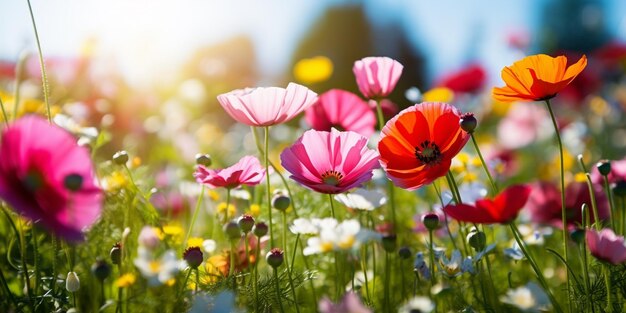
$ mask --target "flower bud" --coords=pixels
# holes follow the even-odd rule
[[[581,244],[585,239],[585,229],[579,228],[577,228],[570,233],[570,238],[575,242],[579,244]]]
[[[278,194],[273,197],[272,202],[272,206],[276,209],[282,211],[284,211],[290,206],[291,200],[287,195],[279,194]]]
[[[81,175],[77,174],[68,174],[64,179],[64,187],[67,189],[71,191],[79,191],[82,186],[83,182],[83,178]]]
[[[410,248],[406,246],[404,246],[399,249],[398,253],[400,257],[400,258],[404,259],[408,259],[410,258],[412,254]]]
[[[473,113],[466,113],[461,116],[461,118],[459,122],[460,127],[466,132],[472,134],[474,131],[477,126],[477,120],[474,115]]]
[[[190,247],[185,250],[183,254],[183,258],[191,268],[198,268],[203,261],[203,254],[200,248],[193,246],[195,247]]]
[[[80,288],[80,281],[76,273],[74,272],[68,272],[66,280],[66,290],[70,292],[75,292],[79,290]]]
[[[275,269],[282,265],[282,264],[284,260],[284,253],[281,249],[277,248],[273,248],[267,253],[266,257],[267,263]]]
[[[250,232],[254,226],[255,222],[254,218],[251,215],[247,214],[243,214],[238,220],[238,224],[242,231],[246,234]]]
[[[422,221],[424,225],[429,231],[433,231],[439,227],[440,220],[438,215],[434,213],[428,213],[422,216]]]
[[[382,243],[383,249],[387,252],[391,253],[392,252],[396,249],[396,245],[397,237],[395,234],[391,234],[387,235],[382,236]]]
[[[100,281],[102,282],[103,281],[110,275],[111,271],[111,266],[105,261],[101,259],[97,259],[95,263],[92,265],[91,270],[92,274]]]
[[[481,231],[473,231],[468,234],[467,239],[469,245],[477,251],[479,252],[484,250],[486,246],[486,235]]]
[[[239,226],[236,222],[230,222],[226,223],[223,228],[224,232],[230,240],[233,240],[240,239],[241,235],[241,230]]]
[[[212,159],[211,159],[210,155],[206,154],[196,154],[195,158],[196,162],[197,165],[201,165],[206,167],[210,167],[212,163]]]
[[[626,197],[626,181],[622,180],[616,183],[614,188],[613,189],[615,195],[619,197]]]
[[[113,264],[117,265],[121,263],[122,253],[122,248],[120,243],[119,242],[115,244],[110,251],[110,257]]]
[[[260,222],[256,224],[253,231],[254,235],[259,238],[265,236],[268,232],[269,228],[268,227],[264,222]]]
[[[126,151],[122,150],[123,151],[119,151],[114,154],[112,159],[115,164],[120,165],[124,165],[128,162],[129,158],[129,157]]]
[[[597,168],[601,175],[606,176],[610,174],[611,170],[611,162],[608,160],[600,160],[596,165]]]

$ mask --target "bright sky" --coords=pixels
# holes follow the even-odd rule
[[[187,58],[194,48],[221,41],[237,34],[248,34],[254,42],[262,73],[271,79],[286,70],[297,41],[329,5],[356,3],[361,1],[316,0],[182,0],[32,0],[45,56],[76,55],[88,38],[98,38],[98,54],[118,57],[126,76],[133,82],[138,83],[151,77],[161,77]],[[534,30],[525,27],[536,24],[534,12],[547,0],[530,1],[520,0],[505,1],[485,0],[462,1],[456,0],[418,1],[404,0],[375,0],[364,1],[367,14],[375,24],[398,21],[411,32],[413,41],[429,59],[428,71],[432,74],[456,69],[472,59],[480,61],[487,66],[490,73],[498,73],[499,69],[519,57],[503,44],[510,31]],[[13,59],[24,49],[36,50],[26,0],[0,1],[0,58]],[[616,33],[620,38],[626,39],[626,21],[617,8],[609,17],[610,24],[618,26]],[[624,1],[616,1],[615,6],[625,8]]]

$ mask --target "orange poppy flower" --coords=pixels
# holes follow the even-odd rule
[[[493,97],[498,101],[504,102],[521,101],[537,101],[550,99],[572,82],[581,71],[587,66],[587,57],[584,55],[574,64],[567,66],[567,58],[564,56],[559,56],[555,58],[544,54],[539,54],[526,57],[503,69],[501,74],[506,86],[493,88]]]
[[[471,136],[460,128],[459,122],[461,118],[460,111],[452,105],[435,102],[424,102],[408,108],[402,111],[388,122],[382,130],[382,136],[378,146],[380,154],[380,162],[389,177],[395,185],[409,190],[413,190],[425,185],[446,174],[450,167],[452,158],[460,151]]]

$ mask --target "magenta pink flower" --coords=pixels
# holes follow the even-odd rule
[[[360,91],[366,98],[371,99],[385,97],[391,93],[395,87],[403,70],[402,64],[388,57],[367,57],[354,62],[353,73],[355,74],[358,87]]]
[[[305,116],[306,120],[314,130],[329,131],[334,127],[341,130],[347,130],[356,132],[367,137],[371,136],[375,132],[376,119],[375,115],[366,102],[353,93],[338,89],[333,89],[319,96],[317,103],[305,110]]]
[[[252,186],[260,183],[265,177],[266,172],[256,157],[252,156],[244,156],[240,161],[230,167],[223,169],[209,169],[201,165],[198,166],[196,172],[193,174],[197,182],[204,184],[212,188],[224,187],[225,188],[230,189],[238,187],[243,184]]]
[[[63,129],[49,123],[40,117],[32,115],[21,118],[9,126],[2,134],[2,140],[0,144],[0,197],[18,212],[35,221],[39,220],[44,226],[57,235],[69,241],[80,241],[84,239],[82,231],[93,224],[99,217],[102,206],[102,192],[96,184],[95,174],[89,152],[86,148],[78,146],[74,137]]]
[[[217,98],[224,109],[232,118],[244,124],[252,126],[269,126],[289,121],[290,120],[313,104],[317,98],[317,94],[305,87],[294,83],[289,83],[288,88],[266,87],[239,89],[218,96]]]
[[[586,241],[589,249],[592,255],[601,260],[617,265],[626,262],[626,248],[623,236],[617,236],[610,228],[605,228],[599,232],[592,230],[586,230]]]
[[[304,186],[320,193],[333,194],[341,193],[358,186],[371,179],[373,169],[379,167],[377,151],[367,148],[367,138],[352,131],[342,132],[332,129],[331,132],[311,130],[305,132],[292,146],[285,149],[280,155],[282,166],[291,173],[291,178]]]

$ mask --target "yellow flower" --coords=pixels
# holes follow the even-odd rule
[[[257,204],[252,204],[250,205],[249,214],[255,217],[258,217],[260,213],[260,206]]]
[[[163,227],[163,233],[166,235],[174,237],[177,236],[181,235],[183,233],[183,229],[179,226],[175,225],[166,225],[164,226]]]
[[[165,285],[169,287],[173,286],[176,282],[176,279],[174,278],[172,278],[168,280],[165,283]]]
[[[576,173],[574,177],[575,182],[583,183],[587,181],[586,176],[584,173]]]
[[[115,281],[115,285],[119,288],[123,288],[128,287],[134,284],[136,280],[136,278],[134,274],[130,273],[126,273],[121,276]]]
[[[332,75],[333,71],[333,65],[332,61],[328,58],[323,56],[318,56],[308,59],[303,59],[297,62],[294,67],[293,72],[294,76],[297,81],[307,84],[311,84],[325,81],[329,79]]]
[[[212,190],[208,190],[208,195],[211,200],[215,201],[219,200],[219,193],[215,192],[217,191]]]
[[[426,102],[442,102],[449,103],[453,101],[454,97],[454,93],[451,89],[443,87],[439,87],[431,89],[423,94],[423,101]]]
[[[103,179],[103,186],[106,191],[115,191],[121,189],[127,185],[128,181],[125,175],[118,171],[114,171]]]
[[[226,209],[226,203],[224,202],[222,202],[218,204],[216,210],[218,214],[224,214],[224,213]],[[236,209],[235,207],[232,203],[228,205],[228,216],[234,216]]]
[[[188,239],[187,243],[187,247],[202,247],[203,245],[203,239],[199,237],[192,237]]]
[[[140,157],[135,156],[132,160],[131,162],[131,166],[132,168],[136,168],[140,166],[142,163],[142,161]]]

